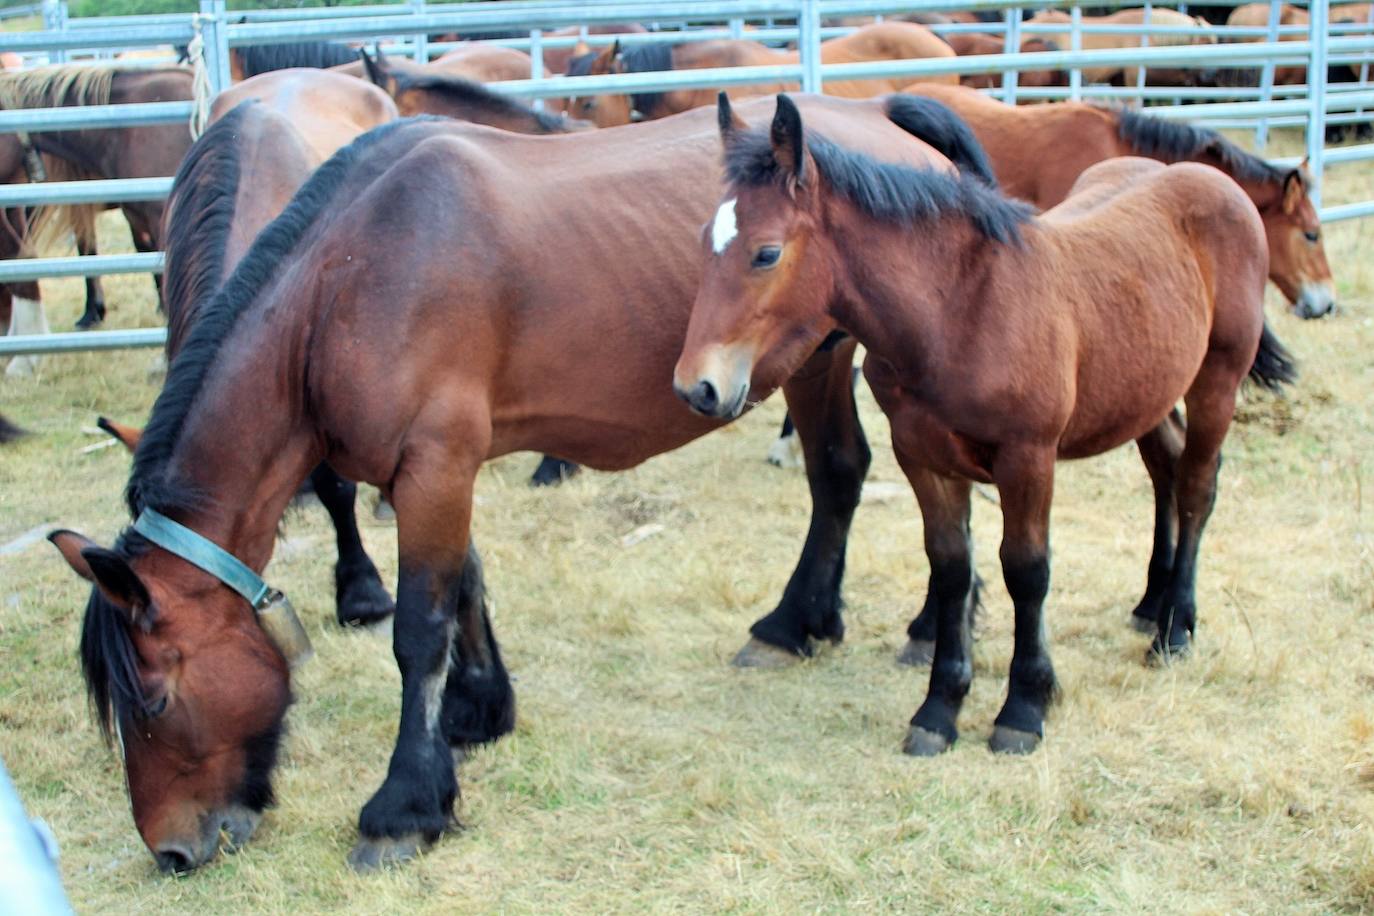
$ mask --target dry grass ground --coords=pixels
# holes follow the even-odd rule
[[[886,446],[885,423],[865,391],[861,402],[876,454],[871,493],[856,518],[847,585],[849,634],[844,645],[788,672],[737,671],[726,664],[752,622],[776,600],[800,545],[809,507],[803,479],[761,463],[782,406],[772,402],[735,427],[625,474],[587,474],[552,492],[527,489],[528,455],[497,461],[481,475],[476,528],[520,705],[517,732],[463,765],[462,829],[406,869],[359,878],[344,867],[358,809],[381,780],[395,731],[399,679],[384,635],[336,630],[331,618],[332,532],[317,506],[295,513],[269,573],[303,611],[318,657],[299,674],[275,808],[248,849],[183,880],[160,877],[132,827],[117,761],[91,727],[73,650],[87,590],[43,541],[0,556],[0,749],[32,811],[49,822],[63,846],[63,879],[78,909],[89,912],[775,912],[861,910],[1215,912],[1374,910],[1374,504],[1370,389],[1374,386],[1374,279],[1367,257],[1374,223],[1328,228],[1344,311],[1326,322],[1300,323],[1271,302],[1272,323],[1303,362],[1304,380],[1288,399],[1252,398],[1230,440],[1219,503],[1203,549],[1198,650],[1190,661],[1161,672],[1141,665],[1147,641],[1126,626],[1143,581],[1152,519],[1149,482],[1132,449],[1061,468],[1054,518],[1055,567],[1048,617],[1063,693],[1042,751],[1026,759],[993,758],[984,743],[1004,693],[1011,610],[995,564],[1000,515],[988,501],[975,501],[980,571],[991,585],[961,743],[938,760],[907,759],[898,749],[926,676],[893,663],[925,585],[920,518]],[[154,398],[150,351],[51,358],[36,381],[3,380],[1,408],[35,434],[0,454],[0,543],[60,522],[108,542],[126,519],[120,496],[129,460],[118,448],[81,453],[96,413],[139,423]],[[155,324],[151,283],[140,277],[110,279],[111,326]],[[1331,201],[1374,195],[1374,174],[1344,169],[1330,173]],[[394,529],[368,521],[364,535],[387,579],[395,577]],[[76,283],[49,284],[53,325],[68,328],[80,311]],[[649,522],[665,530],[629,547],[623,536]]]

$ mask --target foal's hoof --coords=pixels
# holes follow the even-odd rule
[[[1191,653],[1191,640],[1175,645],[1167,645],[1161,642],[1157,636],[1145,656],[1145,663],[1147,667],[1159,668],[1166,667],[1173,662],[1185,660]]]
[[[84,331],[93,329],[100,326],[103,322],[105,315],[104,309],[100,309],[98,312],[88,311],[82,315],[74,325],[75,329],[79,331]]]
[[[934,757],[948,750],[953,745],[951,741],[939,733],[927,730],[916,725],[912,725],[903,744],[903,752],[911,756],[924,757]]]
[[[1157,633],[1158,629],[1158,621],[1154,618],[1136,613],[1132,613],[1130,622],[1133,629],[1142,634],[1150,634]]]
[[[762,641],[756,638],[752,638],[737,654],[732,661],[733,667],[748,668],[779,669],[797,665],[803,659],[798,655],[790,651]]]
[[[396,519],[396,514],[394,508],[386,498],[379,496],[377,501],[374,505],[372,514],[375,520],[386,522],[394,522]]]
[[[345,627],[369,626],[387,618],[395,612],[395,605],[385,588],[377,578],[369,577],[360,577],[338,592],[336,613],[339,624]]]
[[[899,664],[915,667],[929,667],[933,661],[935,645],[934,641],[910,639],[905,647],[898,653],[897,660]]]
[[[378,838],[360,838],[348,856],[348,865],[357,872],[369,872],[403,863],[418,856],[426,848],[422,835],[417,832],[397,838],[384,837]]]
[[[989,743],[990,750],[995,753],[1004,754],[1024,755],[1029,754],[1036,750],[1042,741],[1041,737],[1033,733],[998,725],[994,727]]]
[[[38,358],[28,355],[21,355],[11,359],[6,369],[6,375],[11,378],[32,377],[35,373],[38,366]]]

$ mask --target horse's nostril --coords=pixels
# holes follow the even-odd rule
[[[711,382],[704,380],[699,382],[692,394],[693,405],[699,410],[705,413],[713,412],[719,405],[718,393]]]
[[[168,874],[183,873],[191,870],[193,866],[192,858],[188,851],[180,847],[168,846],[159,849],[154,855],[158,866],[161,871]]]

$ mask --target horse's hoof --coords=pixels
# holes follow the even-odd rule
[[[1136,631],[1143,634],[1152,634],[1158,632],[1158,623],[1156,619],[1146,616],[1133,613],[1130,620],[1132,628]]]
[[[100,326],[103,322],[104,317],[104,313],[92,313],[88,312],[81,317],[74,325],[75,329],[79,331],[84,331],[93,329]]]
[[[799,655],[790,651],[752,637],[749,642],[738,652],[732,661],[733,667],[746,668],[781,669],[798,664],[803,659]]]
[[[915,667],[927,667],[933,663],[935,641],[909,639],[906,645],[896,657],[899,664]]]
[[[418,856],[426,848],[421,833],[412,833],[398,838],[383,837],[379,838],[360,838],[349,854],[347,860],[350,867],[357,872],[368,872],[401,864]]]
[[[38,364],[36,358],[26,355],[13,357],[6,368],[6,376],[13,378],[25,378],[34,376]]]
[[[799,438],[795,433],[788,436],[780,437],[770,445],[767,455],[768,463],[780,468],[804,468],[804,459]]]
[[[1177,661],[1184,661],[1191,653],[1191,641],[1174,646],[1167,646],[1162,644],[1157,637],[1145,656],[1145,666],[1155,668],[1163,668]]]
[[[1043,738],[1033,733],[998,725],[996,725],[989,741],[990,750],[995,753],[1004,754],[1024,755],[1029,754],[1036,750]]]
[[[936,732],[930,731],[912,724],[903,745],[903,751],[906,755],[921,757],[934,757],[944,752],[950,748],[952,743],[944,736]]]
[[[396,514],[394,508],[384,497],[379,497],[373,508],[373,518],[378,521],[389,522],[394,522],[396,519]]]
[[[337,609],[337,620],[342,627],[367,627],[387,619],[395,612],[395,606],[383,589],[380,594],[369,598],[349,599],[346,603],[341,601]]]

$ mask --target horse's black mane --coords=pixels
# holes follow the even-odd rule
[[[805,141],[819,172],[834,192],[875,219],[911,226],[922,220],[955,215],[967,217],[983,236],[999,242],[1020,242],[1020,226],[1035,212],[1029,205],[1003,197],[998,191],[976,175],[961,171],[957,176],[934,170],[882,162],[808,132]],[[738,132],[726,146],[725,165],[728,180],[738,186],[758,186],[783,181],[787,176],[777,164],[768,130]]]
[[[401,127],[420,119],[405,119],[376,128],[342,149],[317,169],[284,210],[258,237],[230,276],[198,310],[196,318],[171,365],[136,452],[125,498],[135,518],[147,506],[168,513],[202,504],[205,498],[189,482],[169,478],[167,465],[183,427],[224,341],[228,338],[239,316],[251,305],[260,290],[331,200],[361,155]]]
[[[1287,173],[1262,159],[1245,151],[1213,130],[1151,116],[1124,109],[1113,110],[1118,118],[1118,136],[1143,155],[1169,162],[1192,160],[1209,155],[1219,160],[1223,168],[1239,179],[1260,182],[1282,181]]]
[[[359,59],[357,50],[345,44],[336,42],[315,41],[236,47],[245,78],[273,71],[292,68],[309,68],[322,69],[351,63]]]
[[[622,51],[619,57],[627,73],[673,71],[673,43],[657,42],[636,46]],[[664,93],[660,91],[632,94],[631,99],[633,109],[649,115],[661,103]],[[566,72],[567,76],[582,76],[589,75],[592,64],[598,55],[596,51],[570,59]]]
[[[552,133],[568,132],[567,122],[560,116],[534,109],[509,96],[490,90],[480,83],[450,74],[412,74],[394,72],[397,93],[409,89],[435,92],[448,97],[458,102],[476,107],[496,115],[531,118],[542,131]]]
[[[193,145],[178,169],[170,199],[174,202],[168,223],[166,268],[163,279],[163,302],[168,322],[167,354],[171,359],[194,318],[197,307],[207,301],[223,279],[225,253],[235,211],[240,175],[240,144],[236,141],[249,107],[257,102],[249,99],[209,127]]]

